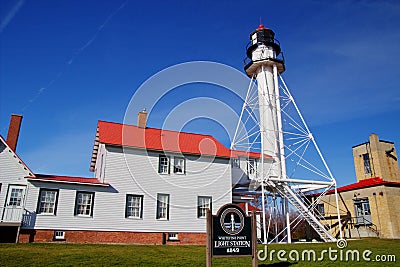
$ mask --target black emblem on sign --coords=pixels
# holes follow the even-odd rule
[[[221,214],[220,221],[221,226],[224,232],[225,232],[230,235],[236,235],[240,233],[243,229],[244,225],[244,217],[243,215],[238,209],[234,208],[228,208]]]

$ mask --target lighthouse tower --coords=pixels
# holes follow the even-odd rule
[[[251,175],[234,189],[234,194],[246,196],[254,195],[257,199],[261,195],[263,219],[263,242],[284,241],[291,243],[291,228],[295,228],[303,219],[311,226],[323,241],[335,241],[337,237],[342,237],[342,228],[336,184],[335,180],[327,164],[294,99],[281,75],[285,70],[285,64],[281,50],[280,43],[276,40],[274,31],[261,25],[250,34],[250,41],[246,48],[245,71],[251,79],[231,147],[232,149],[261,152],[255,177]],[[319,199],[330,190],[334,190],[336,201],[336,209],[330,209],[329,215],[323,209],[323,204]],[[329,231],[326,226],[328,219],[336,218]],[[290,219],[289,210],[296,210],[298,216]],[[273,231],[275,237],[271,240],[267,235]],[[268,228],[266,224],[267,210],[268,205]],[[322,208],[319,212],[316,207]]]
[[[280,43],[274,38],[275,34],[271,29],[265,28],[263,24],[260,24],[259,27],[250,34],[250,42],[248,46],[246,54],[250,60],[245,66],[245,70],[248,76],[257,80],[259,105],[260,125],[262,151],[264,155],[272,156],[274,160],[272,164],[268,169],[268,173],[264,173],[263,176],[278,178],[285,178],[284,149],[282,131],[282,124],[280,110],[279,88],[278,81],[278,75],[285,71],[285,67],[283,59],[277,59],[281,52]]]
[[[257,80],[258,91],[259,111],[260,120],[259,124],[261,136],[261,144],[262,158],[260,175],[263,182],[269,178],[282,179],[286,179],[286,173],[282,127],[279,92],[278,75],[285,71],[285,67],[283,57],[281,57],[281,48],[279,43],[275,38],[275,34],[270,28],[266,28],[260,23],[259,27],[250,34],[250,42],[247,48],[246,54],[250,60],[245,66],[245,70],[248,76]],[[288,201],[284,199],[283,213],[285,213],[286,219],[288,242],[291,242],[290,226],[288,206]],[[264,159],[264,155],[272,156],[273,161],[269,163],[267,168],[265,168]],[[262,197],[264,203],[264,183],[262,183]],[[263,214],[265,217],[265,207],[263,207]]]

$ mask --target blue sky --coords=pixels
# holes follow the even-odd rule
[[[139,86],[157,72],[175,64],[197,60],[213,61],[225,64],[242,71],[249,33],[257,27],[261,17],[264,24],[274,30],[284,52],[286,63],[285,79],[340,185],[355,182],[351,146],[367,141],[370,133],[377,133],[381,139],[392,141],[400,147],[400,52],[400,3],[396,1],[132,1],[53,1],[3,0],[0,5],[0,135],[6,136],[10,113],[16,113],[24,116],[17,152],[34,172],[43,173],[90,176],[89,166],[97,120],[122,122],[129,101]],[[173,92],[160,103],[159,112],[166,112],[174,105],[193,97],[207,97],[223,101],[236,110],[241,108],[239,101],[209,85],[192,85]],[[226,135],[217,122],[202,119],[185,124],[184,130],[212,134],[227,145]],[[149,117],[149,126],[162,127],[162,115]]]

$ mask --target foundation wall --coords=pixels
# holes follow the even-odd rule
[[[133,232],[117,232],[95,231],[65,231],[65,240],[54,240],[54,230],[21,230],[19,238],[19,243],[38,242],[56,242],[79,243],[109,243],[132,244],[161,245],[164,240],[166,245],[202,245],[206,244],[206,233],[178,233],[178,240],[168,240],[168,233],[155,233]]]

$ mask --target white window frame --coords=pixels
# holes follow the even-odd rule
[[[168,240],[171,241],[177,241],[179,240],[179,236],[178,233],[168,233]]]
[[[58,198],[59,191],[57,189],[53,189],[41,188],[39,194],[37,213],[40,214],[54,215],[56,214]],[[50,193],[55,194],[51,197],[46,193]]]
[[[158,169],[160,174],[170,174],[170,157],[165,155],[159,155],[159,160]],[[166,163],[165,161],[166,159]]]
[[[197,217],[200,218],[206,218],[207,209],[210,209],[212,212],[212,197],[210,196],[198,196],[197,214]]]
[[[157,196],[157,202],[156,219],[159,220],[169,220],[169,209],[170,195],[168,194],[164,194],[158,193]]]
[[[367,215],[371,215],[371,211],[369,201],[368,202],[362,203],[362,208],[366,216]]]
[[[65,232],[60,230],[55,230],[54,233],[54,240],[65,240]]]
[[[126,218],[141,219],[142,219],[143,213],[143,195],[128,194],[126,197]]]
[[[174,157],[174,168],[173,170],[175,174],[186,174],[186,161],[184,157]]]
[[[77,191],[75,205],[75,215],[78,216],[87,217],[91,217],[93,216],[94,198],[94,192]],[[88,198],[86,197],[91,196]],[[82,207],[82,209],[79,208]]]
[[[7,205],[5,206],[14,207],[23,207],[24,203],[26,186],[13,185],[9,185],[9,192],[7,198]]]

